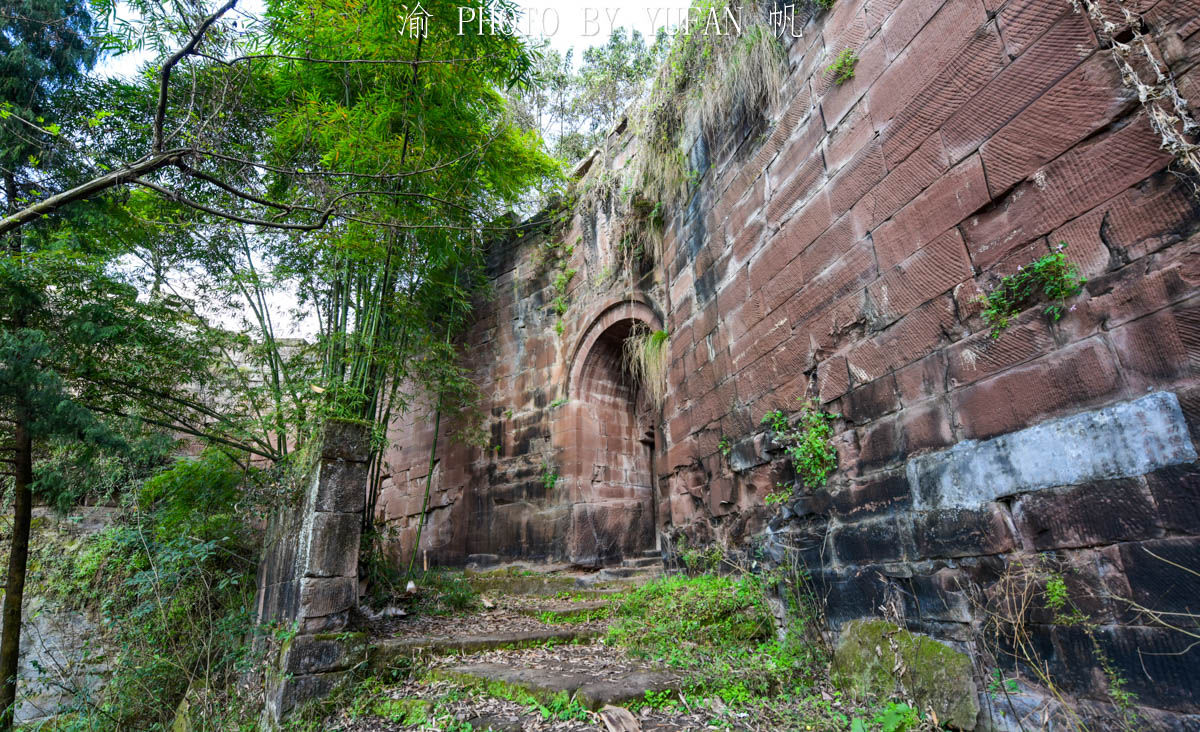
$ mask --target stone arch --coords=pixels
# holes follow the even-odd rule
[[[570,561],[586,566],[602,566],[653,548],[656,538],[657,495],[653,465],[657,439],[656,414],[642,390],[630,374],[622,356],[625,340],[639,324],[657,330],[663,322],[647,301],[627,299],[604,304],[574,347],[568,386],[569,403],[579,426],[567,448],[566,464],[572,468],[573,491],[567,552]]]

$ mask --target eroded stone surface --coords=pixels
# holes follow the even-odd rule
[[[915,699],[922,708],[931,707],[941,723],[959,729],[973,730],[980,710],[970,657],[930,638],[914,634],[890,623],[878,621],[854,621],[843,628],[835,653],[834,666],[834,682],[856,696],[869,695],[882,699],[890,698],[899,690]]]

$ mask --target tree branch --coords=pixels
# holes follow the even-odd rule
[[[172,164],[193,151],[189,149],[174,149],[144,158],[123,168],[93,179],[66,191],[47,198],[0,220],[0,237],[29,222],[54,212],[68,204],[85,199],[110,188],[132,181],[141,176]]]
[[[154,137],[153,142],[153,148],[154,152],[161,152],[163,145],[163,126],[167,109],[169,81],[173,68],[186,56],[193,53],[207,31],[218,19],[236,5],[237,0],[227,0],[224,4],[202,22],[192,34],[188,42],[165,61],[160,71],[159,96],[153,124]]]

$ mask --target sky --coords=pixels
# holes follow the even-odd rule
[[[685,15],[688,2],[672,5],[670,0],[660,5],[649,5],[643,0],[590,0],[583,4],[575,0],[528,0],[519,4],[525,12],[521,31],[528,31],[532,41],[547,40],[551,47],[562,52],[574,47],[576,64],[585,48],[606,43],[613,29],[639,30],[646,38],[653,38],[658,27],[678,24]],[[129,53],[103,60],[98,71],[105,76],[130,76],[150,56],[145,53]],[[464,23],[478,22],[476,7],[467,0],[462,0],[460,15]],[[237,7],[243,12],[254,14],[261,12],[263,5],[262,0],[242,0]],[[127,6],[123,14],[119,9],[118,14],[129,17]]]

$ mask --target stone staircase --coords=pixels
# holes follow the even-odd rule
[[[388,626],[387,637],[376,636],[367,649],[370,672],[383,676],[391,668],[408,668],[418,657],[428,668],[424,683],[447,683],[485,696],[498,688],[519,690],[545,703],[565,693],[592,711],[645,698],[646,693],[678,690],[678,679],[668,671],[629,658],[602,643],[615,595],[664,575],[659,554],[649,552],[600,571],[583,572],[566,568],[515,565],[486,572],[468,572],[467,579],[480,594],[483,608],[471,614],[404,619]],[[469,721],[475,729],[522,730],[521,719],[499,720],[492,715]]]

